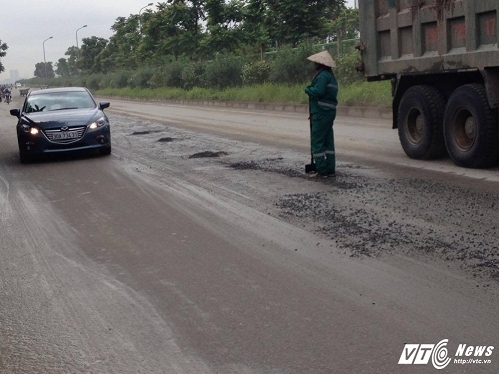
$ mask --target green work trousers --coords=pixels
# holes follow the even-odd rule
[[[335,168],[336,162],[335,155],[334,138],[333,125],[336,115],[336,110],[331,110],[320,113],[312,114],[311,148],[317,172],[322,175],[333,174],[335,173]]]

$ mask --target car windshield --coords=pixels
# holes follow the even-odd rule
[[[24,110],[26,113],[56,111],[61,110],[88,109],[95,108],[96,104],[90,95],[84,91],[67,91],[63,92],[58,92],[33,94],[28,97],[25,104]]]

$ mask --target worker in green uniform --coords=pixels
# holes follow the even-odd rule
[[[311,84],[304,89],[309,98],[309,106],[311,122],[311,145],[312,153],[316,167],[316,172],[309,173],[310,178],[325,178],[335,176],[336,161],[335,156],[333,125],[336,116],[336,112],[338,89],[338,83],[331,69],[336,67],[335,61],[327,51],[323,51],[306,58],[315,63],[316,74]]]

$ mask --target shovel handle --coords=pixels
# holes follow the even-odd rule
[[[312,142],[312,127],[313,129],[312,120],[312,115],[311,113],[309,117],[310,127],[310,146]],[[311,164],[314,164],[314,159],[313,155],[312,146],[311,148]]]

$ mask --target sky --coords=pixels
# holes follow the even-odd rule
[[[10,78],[10,70],[18,70],[21,79],[33,77],[36,63],[44,61],[44,46],[46,61],[54,64],[61,58],[67,58],[64,53],[72,46],[76,46],[76,30],[85,25],[88,27],[78,30],[78,44],[81,48],[82,39],[95,36],[107,39],[113,34],[111,28],[118,17],[128,17],[132,14],[138,14],[141,8],[152,2],[157,5],[158,1],[144,0],[0,0],[0,40],[8,45],[7,55],[1,61],[5,69],[0,75],[0,82]],[[353,6],[355,0],[347,0],[347,6]],[[155,5],[141,11],[148,9],[155,10]]]

